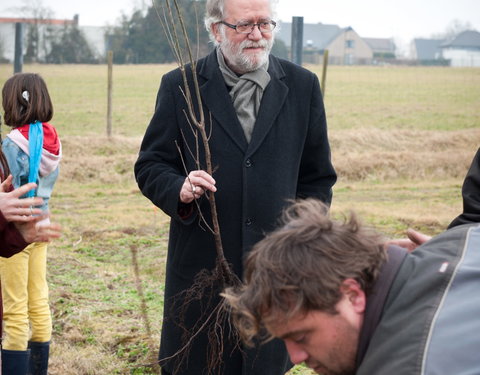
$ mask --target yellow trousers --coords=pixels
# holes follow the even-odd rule
[[[52,322],[48,299],[49,292],[46,277],[47,243],[32,243],[21,252],[9,258],[0,258],[0,277],[3,302],[4,336],[2,348],[8,350],[27,350],[28,341],[43,342],[50,342],[52,331]],[[29,337],[29,328],[31,328],[31,336]]]

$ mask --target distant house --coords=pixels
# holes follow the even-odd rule
[[[329,25],[320,23],[316,24],[308,24],[304,24],[303,36],[304,48],[314,48],[318,50],[322,50],[340,33],[341,29],[338,25]],[[276,34],[276,38],[281,40],[289,47],[291,46],[292,24],[287,22],[281,22],[280,25],[279,30]]]
[[[36,56],[40,61],[46,57],[48,46],[46,46],[46,35],[47,35],[68,25],[78,25],[78,18],[70,19],[42,19],[20,18],[10,18],[0,17],[0,43],[2,47],[2,56],[0,58],[7,61],[13,62],[15,50],[15,30],[17,22],[26,25],[35,25],[38,29],[38,43],[37,47],[38,51]],[[23,34],[25,40],[26,40],[28,31],[26,27],[24,27]],[[24,43],[24,47],[26,47],[26,43]]]
[[[396,46],[392,38],[363,38],[364,41],[372,48],[374,60],[378,61],[383,60],[393,59],[397,56],[395,54],[396,50]]]
[[[15,50],[15,23],[22,23],[25,25],[35,25],[38,29],[38,52],[35,58],[43,62],[51,48],[47,41],[49,36],[67,26],[77,26],[84,34],[87,41],[95,54],[100,58],[105,56],[105,28],[101,27],[82,27],[78,26],[79,19],[77,15],[72,19],[42,19],[20,18],[4,18],[0,17],[0,48],[0,61],[3,60],[13,62]],[[24,31],[24,41],[27,37],[27,29],[25,26]],[[26,48],[26,42],[23,47]]]
[[[341,28],[337,25],[325,24],[320,23],[314,24],[304,23],[303,38],[304,50],[303,61],[307,63],[320,63],[323,58],[324,51],[328,49],[329,55],[329,63],[341,65],[366,64],[370,64],[374,62],[376,54],[389,53],[394,53],[395,49],[393,42],[385,39],[369,39],[373,43],[373,47],[351,27]],[[281,22],[279,31],[275,36],[284,42],[289,49],[291,46],[291,37],[292,23]]]
[[[450,65],[456,67],[480,67],[480,32],[472,30],[468,30],[460,33],[451,40],[443,43],[440,46],[444,58],[450,61]]]
[[[371,64],[373,61],[373,50],[356,32],[353,28],[348,27],[341,30],[341,31],[329,44],[326,49],[329,49],[329,62],[333,64],[356,65]]]
[[[444,39],[431,39],[417,38],[412,41],[411,48],[411,55],[412,59],[417,61],[423,65],[443,65],[445,60],[443,57],[441,46],[444,42]]]

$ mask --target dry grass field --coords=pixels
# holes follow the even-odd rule
[[[39,72],[47,80],[56,111],[53,121],[62,136],[64,155],[60,178],[51,201],[52,215],[65,228],[62,238],[50,245],[48,274],[54,325],[50,375],[153,374],[148,365],[156,356],[160,330],[166,245],[168,233],[168,218],[141,195],[135,183],[132,169],[142,136],[154,108],[155,97],[162,74],[174,67],[165,65],[114,66],[113,127],[114,137],[106,138],[107,66],[29,65],[23,70]],[[461,185],[473,155],[480,145],[480,69],[463,69],[416,67],[329,67],[325,99],[333,161],[340,178],[335,186],[332,210],[336,215],[354,208],[369,224],[374,225],[388,237],[402,236],[407,227],[411,227],[433,234],[442,231],[461,210]],[[12,66],[0,65],[0,83],[12,73]],[[141,283],[147,310],[143,310],[136,283]],[[297,366],[290,374],[311,374],[304,367]],[[138,278],[132,266],[132,255],[137,256]],[[321,67],[308,67],[321,75]]]

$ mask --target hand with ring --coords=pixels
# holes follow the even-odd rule
[[[43,203],[43,199],[39,197],[29,198],[19,198],[24,195],[29,191],[35,188],[37,185],[33,183],[26,184],[10,192],[6,192],[10,186],[12,181],[12,176],[10,176],[1,184],[0,191],[0,210],[7,221],[12,222],[26,222],[33,221],[36,217],[32,215],[39,215],[43,212],[34,206],[39,206]]]
[[[181,202],[187,204],[191,202],[195,199],[200,198],[207,190],[213,192],[217,190],[215,186],[215,179],[206,172],[202,170],[196,170],[190,172],[186,178],[182,186],[180,191],[179,196]]]

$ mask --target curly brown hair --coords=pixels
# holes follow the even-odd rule
[[[231,309],[234,323],[246,344],[251,344],[254,337],[267,340],[272,338],[266,329],[272,322],[278,324],[278,319],[288,319],[297,314],[317,310],[335,314],[335,307],[341,297],[340,285],[348,278],[356,280],[367,294],[370,291],[386,258],[382,236],[362,225],[353,213],[342,221],[336,221],[329,218],[327,206],[317,200],[307,199],[296,202],[285,210],[280,227],[256,244],[246,260],[244,283],[238,290],[227,289],[223,295]]]

